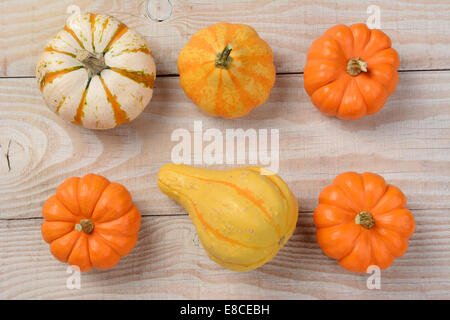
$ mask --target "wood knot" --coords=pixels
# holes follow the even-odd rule
[[[172,16],[173,10],[173,6],[170,0],[147,0],[146,3],[145,7],[146,15],[152,20],[156,22],[162,22],[168,19]]]

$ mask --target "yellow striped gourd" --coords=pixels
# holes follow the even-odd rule
[[[65,27],[54,37],[49,41],[45,49],[39,57],[36,69],[36,76],[44,99],[49,108],[66,120],[90,129],[107,129],[115,127],[132,120],[140,114],[149,102],[152,96],[156,70],[154,61],[150,50],[143,37],[116,19],[106,15],[86,13],[72,15],[68,18]]]
[[[187,211],[197,231],[201,243],[210,258],[220,265],[234,271],[246,271],[256,269],[274,258],[278,251],[284,246],[295,230],[298,216],[298,204],[296,199],[285,183],[279,176],[259,167],[238,168],[229,170],[211,170],[195,168],[185,165],[167,164],[161,168],[158,177],[158,187],[167,195],[181,204]]]

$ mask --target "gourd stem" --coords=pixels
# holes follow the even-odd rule
[[[100,74],[101,71],[107,68],[107,67],[104,60],[104,56],[101,54],[94,54],[84,49],[80,49],[82,50],[77,50],[76,57],[76,59],[83,63],[88,70],[91,74],[92,75],[96,75]]]
[[[367,63],[360,58],[358,56],[357,58],[353,58],[348,61],[347,67],[346,71],[352,76],[356,76],[360,74],[362,72],[367,72]]]
[[[76,230],[85,232],[86,234],[90,234],[94,229],[94,224],[91,220],[87,219],[81,219],[79,223],[75,225],[75,228]]]
[[[232,50],[232,48],[230,44],[227,44],[221,53],[218,53],[216,58],[215,65],[217,67],[227,69],[229,66],[232,60],[232,59],[230,56],[230,54]]]
[[[368,229],[372,228],[375,224],[375,221],[371,213],[370,213],[366,211],[361,211],[355,218],[355,223],[360,225],[365,228]]]

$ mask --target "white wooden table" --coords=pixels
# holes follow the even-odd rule
[[[161,23],[146,18],[144,0],[53,0],[0,0],[0,299],[106,298],[272,299],[358,298],[362,299],[407,298],[450,299],[450,53],[450,1],[405,1],[317,1],[172,0],[173,14]],[[198,243],[195,230],[184,210],[160,192],[155,184],[159,166],[170,161],[172,131],[179,127],[193,131],[193,121],[202,119],[204,128],[278,128],[280,132],[280,173],[299,200],[300,210],[299,221],[295,234],[274,260],[254,272],[232,273],[210,261]],[[145,36],[153,50],[158,72],[154,97],[145,111],[137,120],[110,131],[89,131],[62,121],[45,106],[34,78],[35,62],[46,41],[62,27],[67,16],[66,9],[71,4],[78,5],[82,10],[113,15]],[[404,191],[417,224],[407,253],[381,274],[381,290],[369,290],[366,286],[367,275],[349,273],[323,254],[316,241],[312,217],[319,193],[338,173],[349,170],[377,172]],[[92,271],[81,276],[81,290],[66,289],[66,266],[53,258],[41,236],[41,206],[61,182],[72,176],[80,176],[90,172],[99,173],[128,187],[143,216],[138,242],[131,254],[121,260],[117,266],[107,271]],[[346,122],[324,116],[315,109],[303,88],[302,73],[310,43],[332,25],[366,22],[369,3],[380,6],[381,28],[389,35],[401,58],[399,86],[380,113],[357,121]],[[273,49],[278,76],[269,101],[243,118],[230,121],[203,116],[184,94],[179,84],[176,66],[177,54],[195,31],[219,21],[251,24]]]

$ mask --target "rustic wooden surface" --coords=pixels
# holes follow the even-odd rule
[[[147,17],[145,0],[1,0],[0,5],[2,33],[0,38],[4,44],[0,53],[0,76],[33,76],[37,57],[44,47],[46,41],[60,30],[68,16],[66,10],[69,5],[76,4],[84,11],[95,12],[113,15],[145,36],[153,50],[158,74],[177,74],[176,60],[180,51],[194,32],[211,24],[223,21],[235,23],[246,23],[254,27],[273,49],[277,72],[302,72],[306,59],[306,53],[312,41],[332,25],[364,22],[368,19],[367,9],[370,4],[377,4],[380,8],[381,28],[389,34],[401,58],[400,70],[450,69],[450,45],[448,33],[450,26],[450,2],[445,0],[424,0],[420,1],[400,0],[365,1],[361,0],[278,0],[274,1],[266,0],[171,0],[173,10],[170,18],[160,23],[154,22]],[[165,16],[165,10],[161,10],[156,16]],[[167,0],[152,0],[156,3]]]
[[[367,299],[398,298],[450,299],[450,58],[449,51],[450,3],[446,1],[378,1],[381,11],[381,26],[390,36],[401,58],[399,86],[382,111],[373,116],[350,122],[341,121],[324,116],[313,107],[303,88],[302,70],[309,44],[332,24],[366,22],[368,2],[358,1],[211,1],[173,1],[173,15],[160,24],[145,17],[144,1],[88,1],[0,0],[0,78],[0,298],[12,299],[27,298],[94,298],[206,298],[279,299],[354,298]],[[293,237],[274,260],[256,271],[236,273],[223,269],[209,260],[200,246],[194,229],[183,209],[160,193],[156,185],[156,174],[162,164],[170,161],[171,148],[177,143],[170,141],[171,132],[177,128],[185,128],[192,132],[194,120],[202,120],[203,128],[244,128],[276,128],[280,130],[280,173],[299,200],[300,210],[299,223]],[[46,108],[33,77],[35,60],[47,39],[61,28],[67,15],[66,7],[75,2],[83,10],[111,14],[143,33],[152,46],[159,73],[154,96],[149,106],[137,120],[110,131],[89,131],[64,122]],[[339,173],[348,170],[377,172],[404,191],[418,225],[407,253],[381,274],[381,290],[368,290],[366,286],[367,275],[348,273],[323,254],[316,242],[312,216],[319,192]],[[81,276],[81,290],[66,289],[66,266],[53,259],[40,234],[41,206],[63,180],[71,176],[79,176],[89,172],[99,173],[128,187],[144,217],[136,248],[113,269],[106,271],[93,271]],[[196,30],[218,21],[250,23],[272,47],[279,75],[269,101],[244,118],[228,121],[206,117],[185,96],[178,83],[176,60],[179,50]]]

